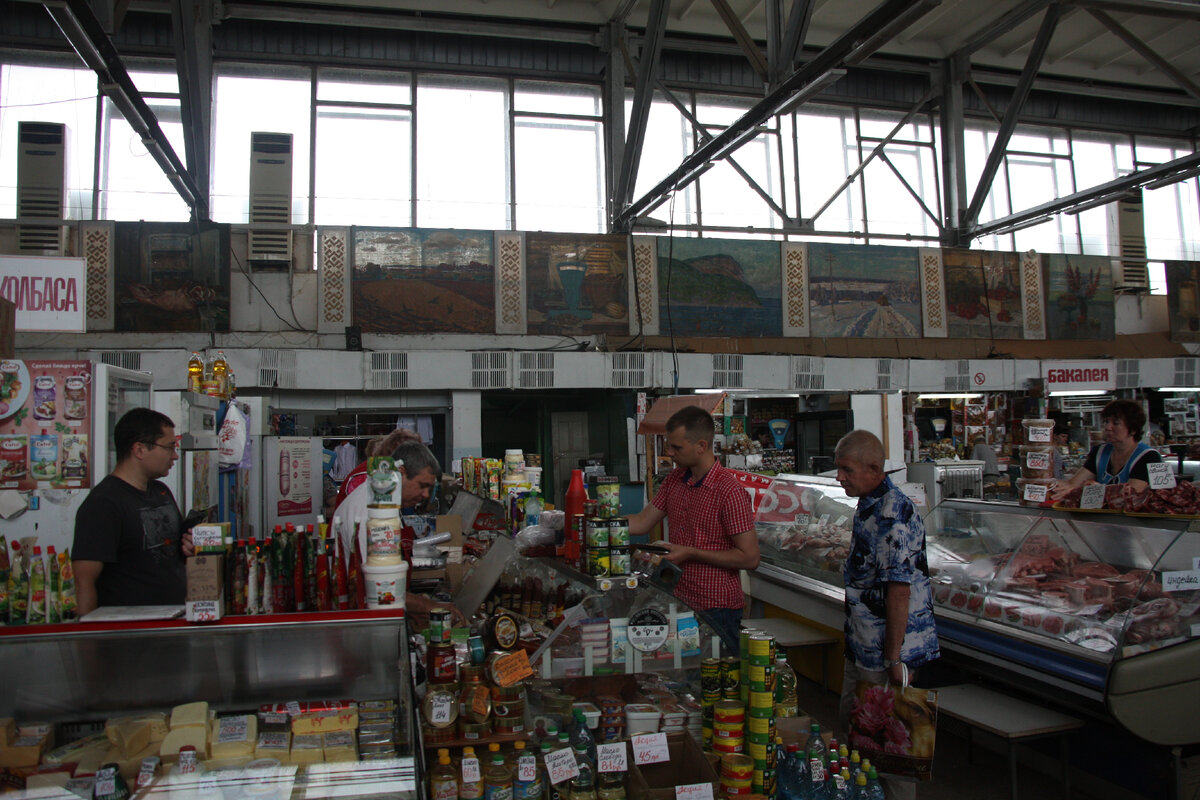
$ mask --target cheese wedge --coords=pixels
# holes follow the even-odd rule
[[[116,747],[112,747],[105,756],[104,763],[117,763],[120,775],[127,781],[132,782],[137,776],[143,759],[150,756],[158,755],[160,745],[155,743],[148,743],[141,751],[131,754],[126,754]]]
[[[177,761],[180,749],[189,745],[195,747],[198,759],[205,760],[209,757],[208,734],[208,725],[197,726],[193,725],[185,725],[171,730],[160,744],[158,755],[166,762],[173,763]]]
[[[172,710],[170,720],[170,727],[172,731],[178,728],[193,726],[207,727],[209,720],[209,706],[205,700],[176,706]]]
[[[124,758],[146,749],[151,743],[152,723],[129,718],[115,720],[110,720],[105,726],[105,736],[111,744],[118,757]]]
[[[13,742],[17,737],[17,729],[14,718],[0,718],[0,746],[7,746]]]
[[[219,718],[213,721],[210,734],[212,759],[236,758],[253,755],[257,738],[257,721],[254,715],[238,715]]]
[[[113,745],[129,753],[128,740],[140,735],[137,729],[144,727],[148,733],[150,743],[160,743],[169,731],[168,716],[163,713],[147,713],[135,715],[111,718],[105,724],[104,734]],[[145,748],[133,748],[134,751]]]
[[[292,735],[285,731],[281,732],[269,731],[259,734],[254,751],[254,758],[272,758],[277,760],[282,764],[289,763],[289,758]]]
[[[337,731],[324,734],[323,743],[324,761],[329,762],[353,762],[358,760],[358,754],[355,739],[355,733],[351,731]]]
[[[36,767],[40,762],[42,753],[47,742],[47,737],[25,736],[16,739],[6,746],[0,749],[0,767]]]
[[[322,736],[318,734],[302,734],[293,736],[289,759],[292,764],[305,764],[322,762],[324,758]]]

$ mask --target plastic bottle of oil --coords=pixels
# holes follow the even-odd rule
[[[448,755],[441,755],[438,759],[438,765],[430,772],[430,797],[434,800],[459,800],[459,786],[457,773],[452,765]]]
[[[204,362],[199,352],[193,351],[189,359],[187,367],[187,388],[189,392],[201,393],[201,385],[204,379]]]
[[[229,394],[229,369],[227,361],[223,351],[219,350],[213,362],[213,373],[212,378],[217,384],[218,397],[228,398]]]

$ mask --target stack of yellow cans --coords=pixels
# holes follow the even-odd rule
[[[745,737],[746,715],[745,706],[738,700],[724,699],[714,704],[714,717],[712,747],[713,751],[721,755],[745,752]]]
[[[745,672],[748,698],[748,733],[747,752],[753,760],[752,786],[754,793],[773,796],[775,785],[775,743],[776,734],[775,711],[775,675],[774,668],[776,644],[774,638],[764,633],[755,631],[747,636],[747,664]]]
[[[740,798],[752,794],[752,777],[753,765],[751,757],[741,754],[727,754],[721,757],[720,775],[721,795],[727,798]]]
[[[714,717],[714,704],[722,699],[721,661],[716,658],[706,658],[701,663],[702,744],[704,749],[710,749],[712,745]]]

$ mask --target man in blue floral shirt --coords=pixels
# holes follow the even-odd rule
[[[854,430],[841,439],[834,450],[837,479],[849,496],[859,498],[854,520],[850,554],[843,567],[845,590],[845,636],[846,656],[839,721],[845,735],[858,680],[900,684],[920,666],[940,656],[934,620],[923,521],[911,501],[884,473],[884,450],[881,441],[869,431]],[[915,797],[915,782],[885,776],[883,783],[888,797]]]

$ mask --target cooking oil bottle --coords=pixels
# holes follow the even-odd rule
[[[212,378],[217,384],[218,396],[222,398],[228,398],[229,394],[229,369],[227,360],[222,350],[218,350],[213,363],[213,373]]]
[[[201,385],[204,379],[204,362],[199,352],[193,351],[189,359],[187,367],[187,388],[189,392],[200,393],[202,388]]]
[[[439,756],[437,766],[430,772],[430,797],[434,800],[459,800],[459,791],[458,776],[447,754]]]

